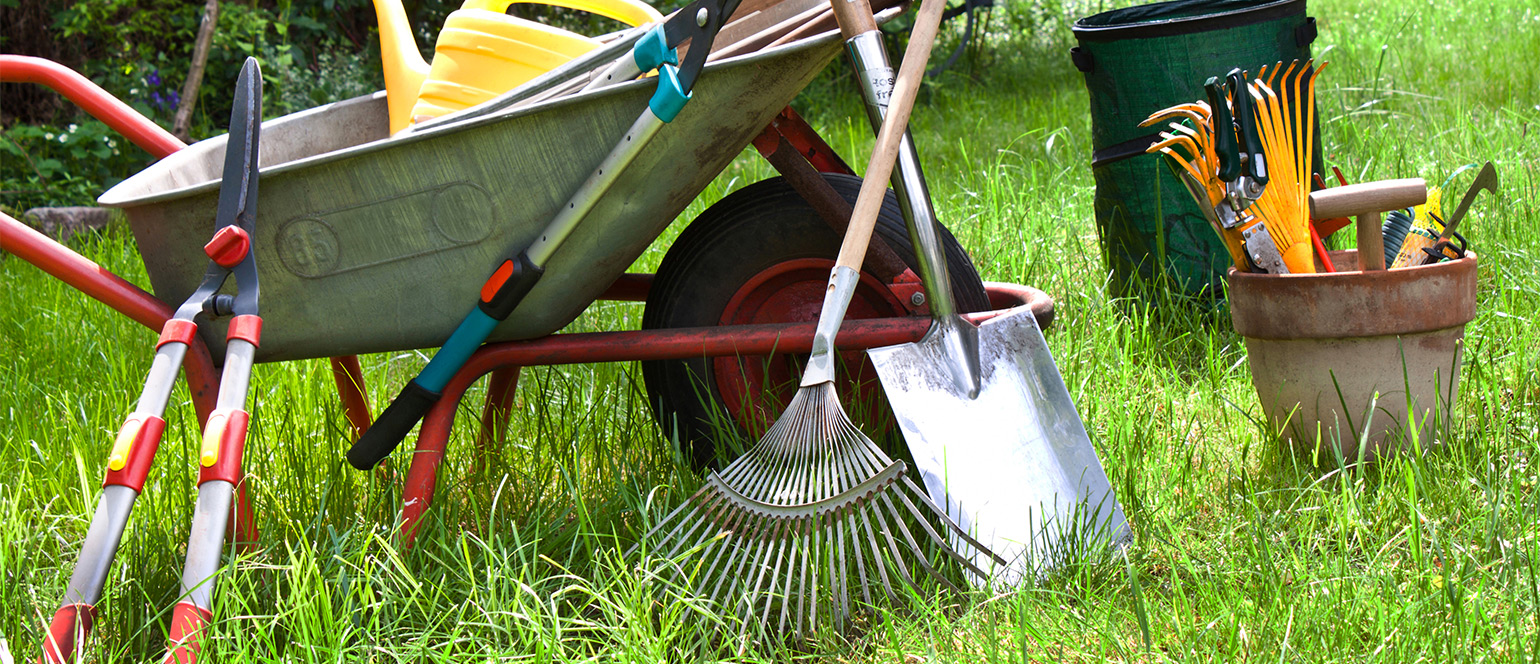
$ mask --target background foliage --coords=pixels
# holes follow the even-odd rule
[[[264,115],[269,118],[383,89],[375,13],[371,0],[253,0],[249,2],[221,2],[217,27],[193,118],[190,138],[198,140],[223,133],[232,106],[232,85],[245,58],[252,55],[261,61],[265,82]],[[68,65],[161,126],[170,128],[191,61],[193,47],[204,6],[193,0],[97,0],[65,3],[40,0],[0,0],[0,52],[43,57]],[[0,156],[0,207],[18,216],[31,206],[90,205],[97,194],[149,163],[150,156],[48,89],[34,84],[0,84]],[[425,57],[429,57],[440,25],[460,3],[443,0],[401,0]],[[619,23],[577,11],[519,3],[511,12],[588,34],[600,34],[619,27]],[[665,12],[685,3],[681,0],[654,3]]]

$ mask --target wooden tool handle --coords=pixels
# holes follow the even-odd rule
[[[867,32],[875,31],[877,27],[871,6],[868,0],[830,0],[843,36],[848,40]]]
[[[1365,271],[1386,270],[1386,262],[1382,223],[1382,215],[1379,211],[1359,213],[1356,218],[1356,233],[1358,256],[1361,270]]]
[[[1385,270],[1386,264],[1381,217],[1382,212],[1412,207],[1426,202],[1427,190],[1425,181],[1419,177],[1349,185],[1313,192],[1309,196],[1310,215],[1312,219],[1325,219],[1356,216],[1358,256],[1361,269],[1365,271]]]
[[[1376,213],[1412,207],[1426,202],[1427,192],[1425,181],[1419,177],[1349,185],[1313,192],[1309,196],[1310,215],[1312,219],[1327,219],[1362,215],[1366,213]]]
[[[944,8],[945,0],[923,0],[903,60],[884,120],[876,139],[871,160],[867,169],[837,261],[837,266],[844,266],[859,271],[876,221],[911,113],[918,86],[931,52]],[[837,9],[848,0],[832,0]],[[866,0],[857,0],[865,7]],[[842,30],[846,22],[841,18]]]

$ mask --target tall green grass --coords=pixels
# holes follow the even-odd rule
[[[638,367],[629,363],[527,369],[504,444],[481,466],[473,454],[480,386],[465,401],[419,545],[406,551],[395,542],[403,465],[368,475],[343,463],[347,433],[324,361],[258,366],[251,393],[256,417],[245,457],[262,532],[256,551],[229,556],[205,653],[215,661],[770,661],[794,658],[840,662],[1191,661],[1540,661],[1540,182],[1539,8],[1520,0],[1454,3],[1319,0],[1317,55],[1332,61],[1319,95],[1327,158],[1355,181],[1418,175],[1436,183],[1462,164],[1492,159],[1503,177],[1501,196],[1481,200],[1463,230],[1481,256],[1479,314],[1468,328],[1460,400],[1436,450],[1363,469],[1337,471],[1279,445],[1264,425],[1239,340],[1222,312],[1205,314],[1155,292],[1136,300],[1108,299],[1093,218],[1087,106],[1083,84],[1068,60],[1069,22],[1104,3],[1003,2],[979,59],[932,82],[913,124],[941,217],[972,252],[984,278],[1037,285],[1056,297],[1058,316],[1046,337],[1137,536],[1125,559],[1072,566],[1019,591],[907,597],[855,632],[793,643],[770,639],[746,647],[734,620],[650,586],[618,556],[650,505],[673,504],[698,481],[651,422]],[[0,497],[0,658],[30,659],[60,598],[94,504],[109,441],[142,385],[154,335],[8,255],[0,258]],[[177,388],[162,453],[119,553],[91,650],[96,661],[145,660],[161,650],[191,516],[197,430],[185,388]],[[813,85],[800,108],[851,162],[863,162],[871,141],[847,75],[837,69]],[[756,156],[734,162],[635,268],[650,271],[686,221],[732,189],[773,174]],[[117,229],[75,242],[76,249],[129,280],[148,283],[130,237]],[[424,362],[424,353],[410,352],[364,358],[377,409]],[[637,327],[640,305],[600,303],[573,324],[573,331]]]

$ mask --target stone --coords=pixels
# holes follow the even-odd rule
[[[34,208],[24,212],[23,221],[34,228],[62,243],[66,242],[77,234],[85,232],[94,232],[106,227],[113,220],[113,211],[107,208],[95,207],[56,207],[54,208]]]

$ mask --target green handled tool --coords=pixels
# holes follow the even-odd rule
[[[1251,97],[1247,90],[1245,76],[1240,68],[1230,70],[1222,83],[1218,77],[1209,77],[1204,87],[1213,115],[1215,153],[1219,162],[1217,178],[1226,183],[1226,203],[1230,209],[1229,219],[1221,212],[1221,219],[1230,222],[1260,197],[1268,181],[1267,167],[1261,137],[1258,131]]]
[[[741,0],[695,0],[637,41],[629,57],[622,57],[587,89],[626,81],[657,68],[657,90],[639,118],[529,247],[499,264],[481,289],[479,300],[420,374],[408,383],[347,454],[350,465],[367,471],[391,453],[435,404],[448,382],[499,323],[508,317],[540,280],[547,262],[663,125],[673,120],[690,99],[692,87],[701,72],[715,36]],[[688,39],[691,45],[682,63],[677,54],[677,47]]]
[[[1265,224],[1259,222],[1248,209],[1261,197],[1269,179],[1263,145],[1244,71],[1234,67],[1221,82],[1219,77],[1210,77],[1203,86],[1212,112],[1214,144],[1218,164],[1217,179],[1224,183],[1225,197],[1212,209],[1222,229],[1239,232],[1247,259],[1257,271],[1281,273],[1288,271],[1277,245]]]

